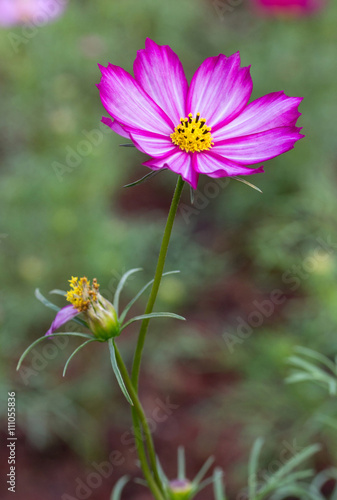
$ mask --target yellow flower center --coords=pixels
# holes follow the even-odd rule
[[[66,299],[80,312],[86,311],[89,307],[91,303],[97,301],[97,293],[99,289],[99,285],[96,279],[93,279],[92,285],[90,287],[90,281],[85,277],[78,279],[77,277],[73,277],[69,281],[71,290],[67,292]]]
[[[180,123],[175,129],[173,134],[170,135],[172,142],[178,146],[182,150],[189,152],[199,152],[210,149],[214,144],[211,134],[211,127],[207,127],[205,118],[200,118],[200,113],[196,113],[196,118],[190,113],[187,118],[181,118]]]

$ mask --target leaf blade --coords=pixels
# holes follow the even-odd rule
[[[75,349],[75,350],[68,358],[64,367],[63,374],[62,376],[65,377],[66,372],[70,362],[72,359],[77,353],[80,350],[88,344],[92,342],[97,341],[96,339],[92,339],[88,340]]]
[[[183,317],[174,313],[166,312],[160,312],[156,313],[153,313],[141,315],[136,317],[132,318],[121,327],[120,331],[124,330],[125,328],[134,322],[137,321],[145,319],[160,318],[164,318],[162,317],[177,319],[179,320],[186,321],[186,318]]]
[[[137,272],[142,271],[142,268],[135,268],[130,270],[125,273],[124,274],[119,282],[115,292],[113,301],[113,305],[116,311],[117,316],[118,316],[119,302],[120,295],[123,288],[128,278],[133,274]]]
[[[112,367],[118,383],[122,392],[130,405],[133,406],[133,403],[131,398],[128,392],[118,366],[115,353],[115,347],[113,339],[109,339],[108,343],[109,345],[110,358]]]

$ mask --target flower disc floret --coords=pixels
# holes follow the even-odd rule
[[[66,299],[71,303],[77,314],[83,313],[92,332],[98,340],[105,341],[120,334],[120,329],[116,312],[112,304],[101,295],[99,291],[99,285],[94,277],[91,284],[89,280],[85,277],[80,278],[76,277],[72,277],[69,281],[71,290],[67,292]]]
[[[72,277],[69,281],[71,290],[67,292],[66,299],[80,312],[87,311],[91,303],[97,302],[97,293],[99,289],[99,285],[96,279],[94,279],[92,284],[90,287],[90,281],[85,277],[78,279],[78,277]]]
[[[200,118],[200,113],[196,113],[196,118],[193,118],[192,113],[189,113],[188,117],[180,119],[180,124],[175,129],[174,133],[170,135],[172,142],[178,146],[182,150],[188,152],[199,152],[211,149],[214,144],[211,134],[211,127],[207,127],[205,118]]]

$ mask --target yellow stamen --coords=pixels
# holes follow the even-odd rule
[[[180,124],[175,128],[174,132],[170,136],[174,144],[178,145],[180,149],[189,152],[199,152],[210,149],[214,144],[211,134],[211,127],[207,127],[205,118],[200,118],[200,113],[196,113],[196,118],[193,118],[192,113],[189,113],[188,118],[180,118]]]
[[[96,279],[93,280],[92,286],[90,286],[90,281],[85,277],[78,279],[78,277],[72,277],[69,281],[71,290],[67,292],[66,299],[80,312],[86,311],[89,307],[91,303],[97,302],[97,294],[99,287]]]

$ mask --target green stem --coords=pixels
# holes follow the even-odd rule
[[[183,179],[179,176],[171,204],[164,233],[151,292],[146,307],[145,314],[150,314],[153,309],[160,285],[165,263],[169,243],[173,225],[184,184]],[[138,384],[141,361],[146,335],[150,319],[144,319],[141,324],[132,370],[132,384],[138,394]],[[161,481],[158,473],[155,450],[150,432],[147,436],[146,429],[144,429],[150,462],[158,488],[162,489]],[[133,424],[136,434],[141,432],[139,419],[135,408],[132,411]],[[145,456],[144,444],[140,440],[138,450],[142,447],[141,452]]]
[[[180,175],[179,177],[176,186],[167,220],[159,255],[153,284],[146,308],[144,314],[149,314],[152,312],[157,296],[164,268],[168,247],[173,225],[179,202],[184,185],[184,181]],[[143,349],[150,319],[143,319],[140,330],[132,368],[132,382],[137,392],[138,392],[138,385],[140,368]]]
[[[134,406],[134,411],[137,417],[137,426],[135,426],[135,440],[138,454],[144,475],[153,494],[156,500],[164,500],[161,489],[159,486],[162,483],[157,484],[159,477],[157,470],[157,466],[154,470],[157,476],[155,481],[150,470],[141,437],[141,429],[139,423],[140,422],[143,428],[148,449],[153,449],[153,445],[151,436],[145,414],[126,367],[118,349],[115,343],[115,351],[117,363],[127,389],[129,393]]]

